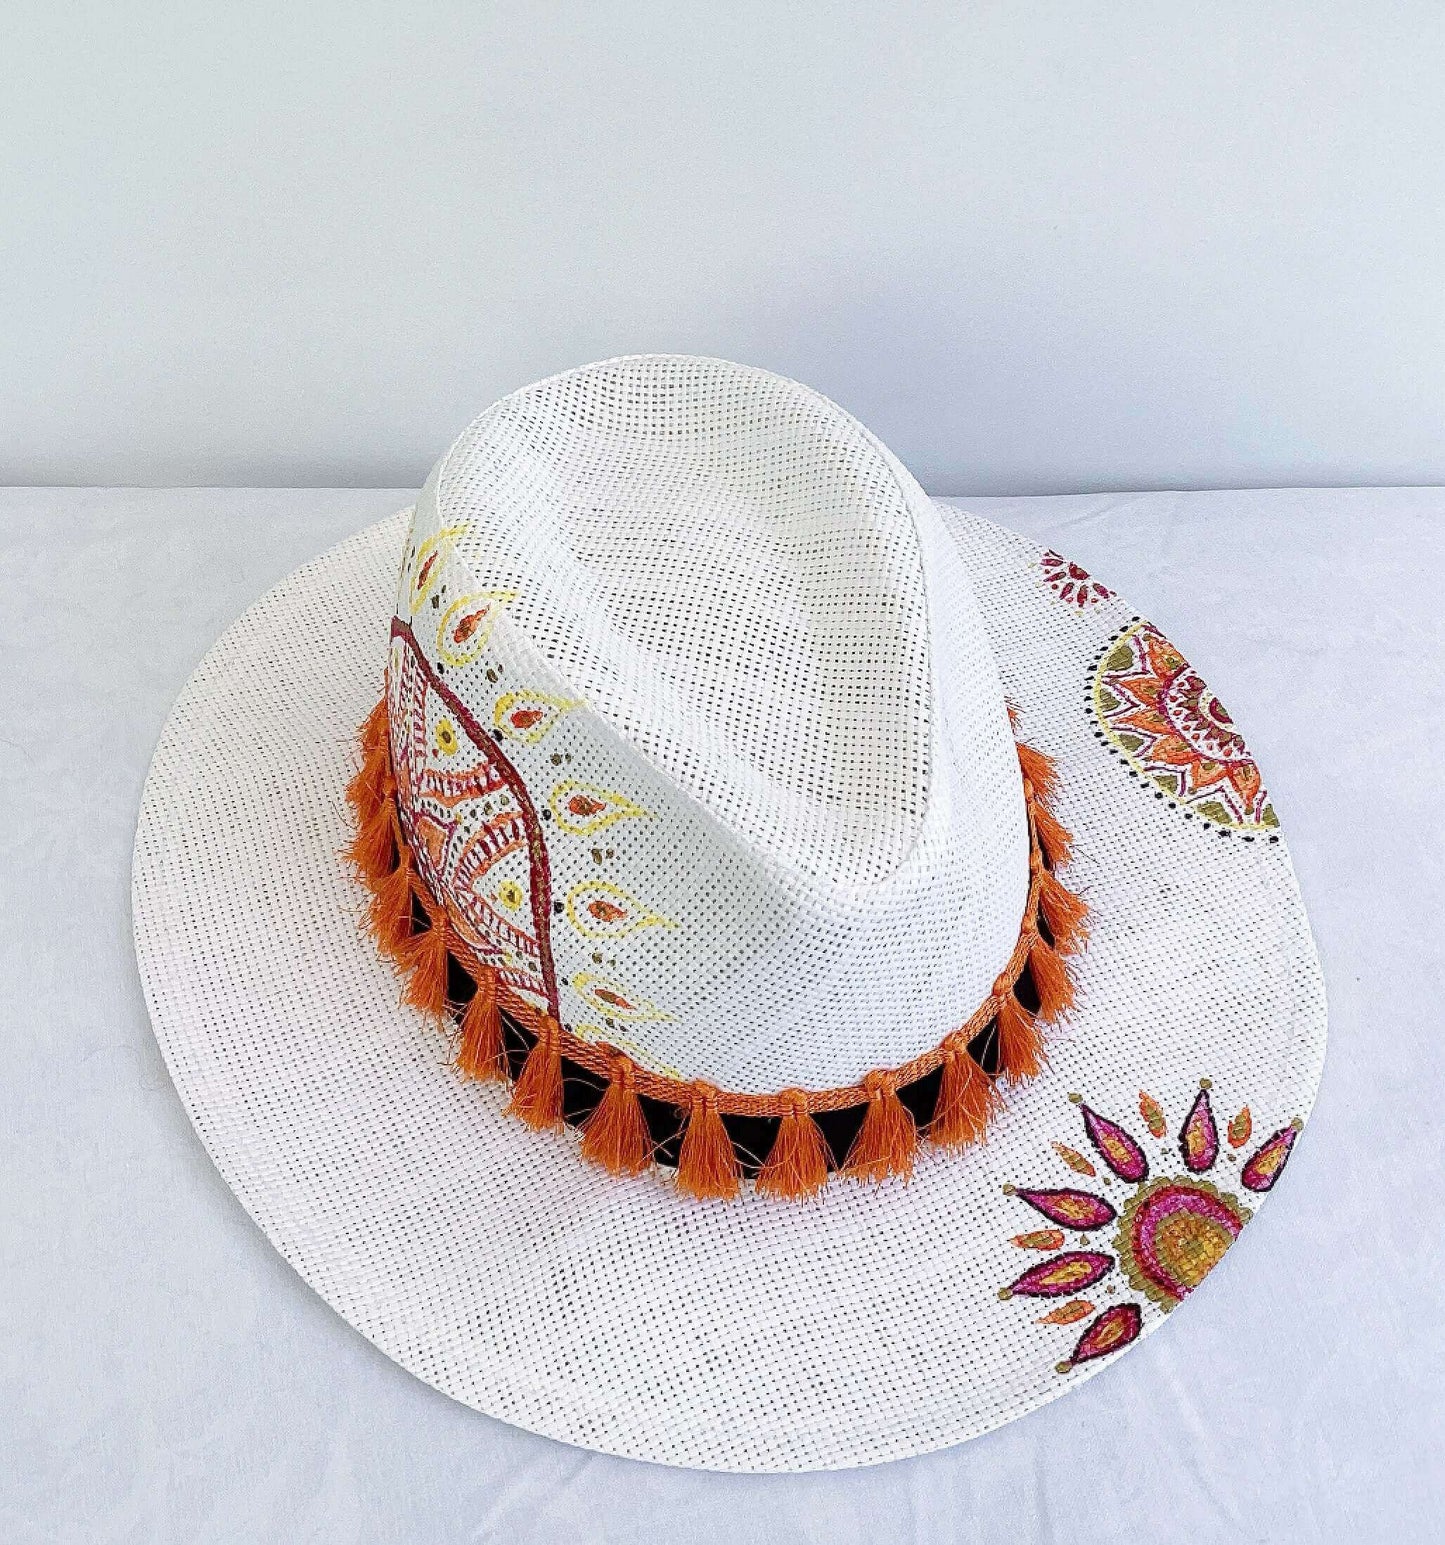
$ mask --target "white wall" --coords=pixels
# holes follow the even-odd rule
[[[1437,3],[1097,0],[821,3],[664,0],[397,0],[392,4],[6,0],[0,11],[0,481],[27,483],[415,484],[462,423],[499,393],[575,362],[640,349],[721,353],[800,376],[856,411],[937,493],[1300,483],[1445,482],[1445,8]]]

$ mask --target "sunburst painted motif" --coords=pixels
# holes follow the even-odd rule
[[[581,705],[579,700],[562,698],[541,691],[525,690],[504,692],[495,703],[492,722],[504,737],[528,745],[535,745],[549,733],[563,714]]]
[[[652,911],[621,887],[609,881],[589,880],[573,886],[566,897],[565,909],[568,919],[579,933],[590,938],[615,938],[624,936],[638,929],[653,926],[671,928],[676,926],[672,921]]]
[[[491,590],[464,595],[451,602],[443,614],[438,630],[437,648],[439,656],[446,664],[460,668],[475,661],[487,644],[496,621],[503,607],[516,598],[516,591]]]
[[[557,784],[550,793],[548,804],[559,827],[573,835],[588,836],[616,822],[629,818],[650,818],[650,813],[621,793],[575,779],[567,779]]]
[[[1109,1279],[1116,1272],[1143,1301],[1167,1312],[1191,1293],[1219,1262],[1252,1214],[1238,1195],[1205,1176],[1219,1167],[1222,1143],[1211,1103],[1211,1081],[1204,1079],[1171,1144],[1167,1139],[1163,1105],[1141,1090],[1139,1108],[1159,1148],[1152,1164],[1143,1144],[1122,1125],[1075,1097],[1087,1141],[1113,1176],[1133,1189],[1119,1202],[1078,1186],[1028,1187],[1009,1185],[1003,1189],[1055,1227],[1013,1237],[1014,1245],[1056,1233],[1060,1252],[1020,1273],[998,1292],[1001,1299],[1070,1297],[1072,1303],[1087,1303],[1086,1311],[1044,1314],[1040,1323],[1061,1326],[1092,1312],[1094,1302],[1073,1296]],[[1137,1338],[1143,1326],[1141,1303],[1121,1302],[1104,1310],[1086,1326],[1060,1373],[1123,1348]],[[1297,1118],[1268,1137],[1241,1166],[1237,1182],[1246,1192],[1263,1193],[1272,1188],[1286,1164],[1301,1124]],[[1244,1110],[1229,1123],[1230,1141],[1239,1131]],[[1065,1230],[1077,1237],[1082,1248],[1065,1248]],[[1077,1152],[1055,1142],[1060,1157]]]
[[[1101,734],[1125,761],[1183,809],[1223,828],[1249,833],[1272,833],[1279,825],[1257,766],[1227,711],[1182,654],[1151,624],[1139,620],[1127,628],[1105,649],[1095,671],[1091,695]]]
[[[1058,599],[1082,611],[1093,605],[1112,598],[1114,593],[1096,580],[1083,568],[1049,549],[1043,553],[1039,561],[1039,568],[1045,584]]]

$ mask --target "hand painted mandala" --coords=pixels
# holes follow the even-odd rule
[[[1041,1316],[1040,1324],[1071,1325],[1096,1312],[1096,1301],[1072,1296],[1105,1282],[1117,1267],[1131,1290],[1162,1311],[1174,1309],[1215,1268],[1253,1213],[1238,1197],[1203,1176],[1215,1167],[1222,1148],[1210,1098],[1211,1082],[1205,1079],[1180,1129],[1175,1150],[1184,1169],[1151,1176],[1151,1162],[1142,1144],[1121,1125],[1072,1096],[1080,1108],[1086,1137],[1112,1175],[1133,1188],[1120,1208],[1103,1195],[1077,1188],[1003,1188],[1057,1228],[1013,1237],[1013,1244],[1030,1249],[1063,1247],[1068,1229],[1092,1247],[1064,1251],[1028,1269],[1000,1291],[999,1298],[1066,1298],[1070,1301]],[[1086,1327],[1060,1373],[1118,1350],[1136,1340],[1143,1327],[1143,1308],[1138,1303],[1120,1303],[1105,1310]],[[1245,1190],[1259,1194],[1271,1190],[1286,1164],[1301,1125],[1296,1119],[1272,1134],[1241,1167],[1238,1181]],[[1166,1128],[1162,1106],[1148,1093],[1140,1092],[1140,1110],[1153,1138],[1163,1140]],[[1247,1142],[1252,1123],[1246,1106],[1228,1123],[1228,1143],[1235,1149]],[[1117,1223],[1108,1251],[1098,1247],[1097,1232]],[[1082,1166],[1065,1158],[1072,1170],[1094,1173],[1086,1160]],[[1062,1155],[1080,1156],[1056,1143]]]
[[[1254,758],[1225,708],[1177,648],[1150,623],[1136,619],[1106,647],[1097,660],[1091,684],[1091,700],[1099,728],[1097,733],[1134,773],[1152,782],[1157,798],[1167,798],[1191,819],[1199,818],[1225,831],[1271,836],[1279,825]]]

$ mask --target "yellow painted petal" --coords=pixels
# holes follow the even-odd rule
[[[497,618],[506,604],[516,599],[516,592],[509,590],[489,590],[463,595],[452,602],[444,612],[438,631],[438,654],[447,665],[462,667],[473,662],[486,646]]]
[[[455,726],[448,717],[440,717],[436,723],[433,734],[433,744],[438,754],[448,757],[455,755],[460,743]]]
[[[587,836],[613,823],[630,817],[650,818],[650,813],[619,792],[574,779],[568,779],[556,785],[550,794],[548,802],[558,826],[563,830],[574,835]]]
[[[409,571],[407,581],[407,599],[410,613],[414,616],[429,596],[465,527],[454,526],[440,529],[420,545]]]
[[[1096,1176],[1097,1172],[1093,1164],[1079,1152],[1061,1142],[1054,1142],[1052,1146],[1058,1155],[1068,1167],[1078,1173],[1092,1177]]]
[[[595,973],[583,971],[578,973],[571,978],[573,989],[605,1018],[627,1022],[637,1022],[670,1020],[672,1016],[648,1001],[636,999],[618,982]]]
[[[493,713],[493,724],[507,738],[529,745],[537,744],[547,735],[563,714],[581,705],[579,700],[562,698],[538,691],[523,690],[504,693],[497,701]]]
[[[620,886],[604,880],[590,880],[576,885],[568,892],[565,907],[567,917],[580,934],[593,938],[617,938],[647,926],[675,927],[673,922],[650,910]]]

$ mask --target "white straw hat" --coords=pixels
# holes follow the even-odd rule
[[[1164,1318],[1212,1269],[1282,1172],[1318,1081],[1325,1040],[1322,983],[1292,868],[1258,769],[1227,713],[1169,640],[1066,558],[930,501],[884,446],[827,399],[779,377],[719,361],[646,355],[570,371],[496,403],[457,440],[410,509],[301,569],[227,630],[172,711],[146,786],[133,874],[137,953],[158,1041],[206,1148],[249,1212],[313,1287],[387,1354],[460,1401],[566,1442],[666,1463],[735,1470],[794,1470],[870,1463],[952,1444],[1022,1414],[1092,1373]]]

